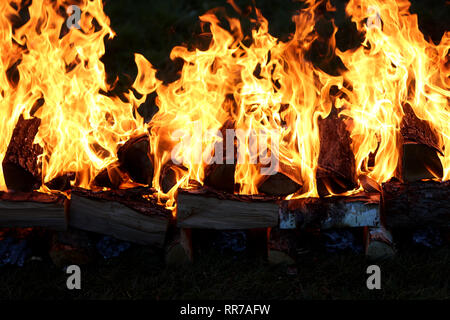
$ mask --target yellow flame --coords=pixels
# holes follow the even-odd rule
[[[100,170],[117,160],[116,149],[133,135],[150,132],[150,151],[154,167],[153,185],[169,208],[175,208],[174,196],[178,187],[190,188],[193,181],[203,184],[207,162],[224,140],[223,131],[225,124],[232,123],[236,132],[241,161],[236,164],[235,180],[241,194],[256,194],[263,177],[260,170],[269,166],[268,157],[275,155],[279,165],[278,170],[302,185],[301,190],[287,198],[317,196],[316,173],[320,148],[318,117],[326,118],[335,104],[342,116],[347,116],[358,175],[365,174],[379,183],[386,181],[396,174],[401,142],[400,126],[404,115],[403,106],[408,103],[419,118],[427,121],[438,134],[438,146],[443,152],[440,158],[444,168],[444,181],[450,178],[450,151],[449,64],[450,32],[445,33],[439,45],[426,41],[418,27],[417,16],[409,14],[409,1],[351,0],[345,10],[365,35],[363,46],[344,52],[335,50],[347,69],[341,76],[331,76],[317,68],[305,56],[317,37],[315,30],[316,10],[322,1],[307,1],[308,6],[292,17],[297,29],[288,42],[283,42],[270,34],[267,21],[256,8],[256,18],[250,19],[253,26],[251,36],[245,36],[239,20],[235,18],[226,18],[229,28],[225,29],[213,10],[201,16],[200,20],[211,40],[207,49],[189,49],[185,46],[174,47],[169,58],[184,60],[178,79],[166,85],[156,78],[156,69],[140,54],[134,56],[139,71],[133,86],[139,94],[139,98],[131,91],[126,94],[129,102],[104,94],[112,88],[106,82],[105,68],[100,59],[105,52],[104,38],[114,36],[100,0],[81,0],[80,30],[65,28],[66,18],[59,8],[68,6],[66,1],[34,0],[27,8],[30,18],[25,24],[14,28],[11,17],[19,17],[21,0],[0,2],[0,86],[1,90],[0,111],[0,162],[3,158],[19,115],[41,118],[41,125],[34,141],[42,146],[42,178],[45,183],[62,174],[72,172],[76,174],[75,185],[87,188]],[[152,93],[156,91],[159,110],[148,125],[135,110]],[[165,166],[174,163],[176,183],[166,195],[162,190],[161,177]],[[337,86],[342,93],[334,101],[330,96],[331,86]],[[0,190],[7,189],[0,166]],[[335,49],[335,28],[329,47]],[[328,1],[325,6],[330,12],[335,10]],[[237,12],[241,11],[233,1],[228,0]]]
[[[449,88],[449,72],[446,66],[449,48],[449,32],[445,33],[440,44],[436,45],[425,40],[418,27],[417,16],[409,13],[409,2],[405,0],[398,1],[358,0],[351,0],[346,7],[347,12],[357,24],[359,30],[365,32],[364,45],[355,50],[337,53],[348,69],[343,78],[351,85],[351,90],[343,89],[347,97],[338,102],[343,109],[340,113],[350,117],[353,121],[352,138],[358,173],[366,173],[379,183],[384,182],[394,176],[398,162],[400,143],[400,126],[403,115],[403,106],[407,103],[411,106],[418,118],[428,121],[439,136],[439,148],[445,152],[441,159],[444,169],[444,180],[449,178],[450,151],[449,144],[450,127]],[[376,154],[374,166],[369,168],[368,163],[370,153]]]
[[[66,19],[58,13],[59,8],[66,5],[66,1],[34,0],[28,8],[30,19],[17,29],[12,29],[9,17],[19,15],[20,1],[15,1],[11,4],[6,1],[1,1],[0,10],[2,60],[0,66],[2,97],[0,108],[1,116],[0,133],[4,142],[0,143],[0,160],[3,159],[14,126],[20,113],[41,118],[41,124],[34,142],[40,144],[44,149],[41,159],[42,163],[42,179],[46,182],[66,172],[76,172],[75,184],[87,188],[90,182],[101,169],[116,160],[117,146],[125,141],[133,134],[146,131],[142,118],[135,116],[135,108],[140,101],[131,95],[131,103],[124,103],[120,99],[102,94],[110,89],[106,82],[105,68],[100,58],[104,53],[104,37],[114,37],[114,33],[109,26],[109,18],[104,14],[101,0],[83,1],[79,4],[81,11],[80,30],[73,28],[64,35],[60,36],[65,27]],[[8,81],[5,71],[17,62],[18,83],[13,84]],[[40,98],[45,102],[34,114],[30,114],[32,107]],[[5,183],[1,174],[0,188],[5,189]]]

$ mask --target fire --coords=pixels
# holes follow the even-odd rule
[[[66,30],[66,18],[60,14],[60,10],[67,7],[66,1],[34,0],[27,9],[31,18],[19,27],[13,27],[9,17],[19,17],[20,1],[1,2],[1,41],[2,59],[0,67],[2,95],[0,110],[2,121],[0,125],[0,132],[4,140],[0,145],[0,160],[3,159],[13,129],[20,113],[27,117],[37,117],[42,120],[35,142],[41,145],[44,151],[41,157],[43,183],[65,173],[75,173],[76,177],[74,182],[77,186],[88,187],[90,182],[101,169],[116,160],[117,146],[127,140],[131,135],[145,131],[144,120],[134,114],[139,101],[130,95],[130,102],[125,103],[118,98],[104,95],[110,88],[106,82],[105,68],[100,59],[104,53],[104,37],[114,37],[114,33],[109,26],[109,18],[104,14],[101,0],[81,1],[80,8],[82,13],[79,23],[81,29]],[[14,68],[18,79],[10,79],[7,70]],[[1,175],[0,188],[5,189],[5,184]]]
[[[200,17],[201,21],[210,28],[211,42],[207,50],[189,50],[185,47],[175,47],[171,54],[171,59],[182,58],[185,62],[178,81],[157,88],[159,111],[151,121],[152,148],[159,168],[170,158],[168,152],[175,143],[171,139],[170,134],[180,128],[184,129],[185,135],[177,140],[190,138],[188,144],[184,143],[179,155],[181,162],[187,169],[180,185],[188,188],[190,180],[203,181],[205,164],[199,164],[199,154],[208,157],[214,149],[214,144],[224,138],[217,133],[227,120],[232,120],[235,126],[241,159],[236,166],[235,181],[239,186],[239,192],[245,194],[257,194],[257,186],[262,177],[260,170],[264,159],[276,153],[281,171],[303,185],[301,195],[316,196],[315,173],[320,146],[317,122],[319,116],[326,117],[331,109],[331,103],[326,100],[326,90],[339,81],[317,69],[304,57],[314,38],[314,5],[293,17],[297,27],[296,31],[289,42],[283,43],[268,33],[268,21],[257,10],[251,37],[251,45],[246,45],[249,39],[244,36],[239,20],[232,18],[227,19],[231,31],[223,29],[213,11]],[[277,152],[271,148],[275,140],[278,144]],[[159,180],[156,176],[153,183],[158,189]],[[256,141],[251,141],[250,136],[257,136]],[[269,152],[260,146],[268,146]]]
[[[100,59],[105,52],[104,39],[114,37],[100,0],[80,1],[80,29],[67,29],[65,11],[67,1],[35,0],[26,8],[30,17],[22,26],[12,22],[19,19],[21,9],[19,0],[0,3],[0,84],[2,98],[0,102],[0,135],[0,162],[4,156],[15,125],[20,116],[41,118],[41,124],[35,140],[44,150],[41,158],[43,183],[66,173],[75,173],[73,185],[88,188],[98,172],[117,160],[117,149],[131,137],[148,132],[150,140],[150,153],[154,169],[153,186],[168,207],[175,207],[175,192],[179,187],[188,188],[195,183],[204,184],[206,168],[212,159],[237,160],[234,178],[240,194],[256,194],[264,177],[261,170],[271,166],[271,159],[276,158],[276,169],[301,185],[301,189],[288,197],[318,197],[316,178],[320,146],[318,119],[327,117],[334,108],[338,108],[339,116],[346,118],[351,136],[357,174],[364,174],[381,184],[395,176],[402,144],[400,129],[406,103],[410,105],[418,118],[426,120],[437,134],[445,180],[450,179],[450,151],[449,64],[450,32],[445,33],[438,46],[426,40],[418,27],[417,16],[409,14],[409,1],[350,0],[345,10],[365,36],[362,47],[343,52],[335,47],[334,32],[328,45],[345,64],[346,70],[340,76],[332,76],[318,68],[306,57],[318,35],[315,30],[316,12],[322,1],[307,1],[307,7],[292,17],[297,29],[285,43],[269,33],[268,22],[257,9],[250,21],[253,27],[250,36],[246,35],[238,19],[229,17],[221,22],[215,9],[199,17],[205,33],[211,39],[206,49],[177,46],[171,52],[170,59],[182,59],[184,63],[177,80],[164,85],[156,76],[156,69],[140,54],[134,56],[139,71],[132,88],[140,94],[139,98],[131,91],[126,93],[127,102],[107,94],[113,87],[106,82],[105,68]],[[135,110],[151,92],[156,92],[159,111],[147,125]],[[227,140],[222,133],[227,126],[235,130],[235,136],[229,137],[240,154],[223,154],[222,144]],[[170,164],[174,171],[176,183],[169,191],[162,188],[161,177]],[[0,191],[6,189],[0,165]],[[335,11],[329,1],[323,6],[329,11]],[[242,11],[233,1],[229,1],[236,11]],[[339,89],[338,95],[329,93],[333,87]]]
[[[409,13],[409,1],[353,0],[348,3],[346,11],[357,24],[359,30],[366,33],[363,45],[354,51],[336,52],[349,70],[342,75],[350,85],[351,89],[342,88],[347,96],[339,101],[342,108],[341,114],[349,116],[353,121],[352,138],[358,173],[365,173],[380,183],[388,180],[395,175],[398,162],[400,143],[400,124],[404,114],[403,105],[409,104],[418,118],[427,121],[439,135],[439,147],[444,153],[440,157],[444,170],[444,181],[449,178],[450,141],[449,74],[448,63],[449,41],[449,32],[445,33],[439,45],[426,41],[418,27],[417,16]],[[376,153],[374,165],[369,167],[369,156]]]

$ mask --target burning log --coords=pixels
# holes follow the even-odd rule
[[[300,189],[301,185],[295,182],[285,175],[279,172],[274,175],[267,176],[264,182],[258,187],[258,191],[271,196],[286,196],[294,193]]]
[[[408,184],[392,181],[383,184],[383,202],[385,223],[389,228],[402,227],[412,227],[420,225],[434,225],[440,227],[450,226],[450,181],[444,182],[429,181],[413,182]]]
[[[234,158],[231,163],[227,163],[227,155],[226,150],[227,140],[226,129],[234,129],[235,123],[230,120],[224,123],[221,129],[221,133],[223,138],[224,139],[222,143],[223,151],[223,163],[215,163],[208,165],[205,169],[205,185],[214,188],[215,190],[227,192],[231,194],[234,192],[235,186],[235,176],[237,147],[235,142],[233,154]]]
[[[163,192],[167,194],[172,188],[176,185],[177,181],[176,173],[172,166],[165,166],[162,171],[162,173],[160,179],[160,185]]]
[[[121,184],[122,184],[123,180],[124,173],[120,169],[120,164],[117,162],[115,162],[100,171],[94,179],[91,184],[94,187],[104,187],[112,189],[118,189]]]
[[[434,130],[432,129],[427,121],[419,119],[414,112],[413,108],[408,104],[404,104],[403,109],[404,115],[401,124],[401,134],[405,142],[414,142],[418,144],[426,145],[436,150],[442,154],[442,151],[439,147],[439,140]]]
[[[422,180],[420,179],[442,178],[443,174],[443,167],[437,154],[443,155],[443,151],[439,148],[439,139],[436,133],[427,121],[418,118],[409,104],[403,105],[404,116],[401,125],[401,134],[403,138],[403,146],[401,150],[401,155],[399,163],[399,169],[404,182]]]
[[[135,182],[151,186],[154,172],[153,164],[150,155],[150,146],[149,139],[147,134],[144,134],[131,139],[118,149],[117,153],[121,169],[129,174],[129,175]]]
[[[184,228],[223,229],[221,230],[264,228],[275,226],[278,224],[278,205],[274,202],[274,198],[257,196],[248,196],[236,195],[213,191],[208,188],[193,190],[179,190],[177,202],[177,212],[178,226]]]
[[[177,177],[183,176],[187,172],[187,168],[181,165],[176,165],[171,162],[168,162],[163,168],[160,177],[160,186],[163,192],[167,194],[171,190],[176,186],[178,181]]]
[[[213,164],[207,167],[205,172],[206,176],[205,181],[205,185],[213,188],[217,190],[227,192],[231,194],[234,192],[235,182],[235,177],[234,179],[235,171],[235,164],[229,164],[223,163],[225,164]]]
[[[140,244],[149,245],[162,246],[165,240],[166,233],[171,217],[171,212],[161,206],[157,205],[153,199],[145,197],[149,194],[149,189],[143,188],[134,188],[132,189],[109,191],[95,192],[83,189],[74,189],[71,194],[71,205],[69,225],[80,229],[113,236],[115,238]]]
[[[355,161],[351,145],[351,140],[350,135],[342,118],[338,117],[336,109],[334,108],[326,119],[319,119],[320,150],[316,175],[319,195],[324,196],[330,194],[330,190],[334,193],[341,193],[356,188],[356,182]]]
[[[440,159],[439,159],[437,150],[427,145],[408,142],[403,144],[401,156],[401,161],[399,165],[399,172],[400,170],[404,182],[411,182],[426,179],[431,179],[436,178],[441,179],[443,176],[443,168]]]
[[[62,195],[51,195],[43,193],[34,192],[28,193],[4,193],[0,192],[0,227],[43,227],[55,230],[65,230],[67,227],[66,215],[67,216],[69,201]]]
[[[364,190],[365,191],[369,193],[377,193],[377,192],[381,193],[381,187],[377,182],[366,175],[362,174],[358,176],[358,179],[360,183]]]
[[[38,189],[41,185],[41,168],[37,157],[42,154],[43,150],[41,146],[33,143],[41,122],[39,118],[24,119],[21,114],[14,130],[2,164],[3,168],[5,182],[9,190],[14,191],[20,191],[27,192]]]
[[[66,191],[70,189],[71,187],[71,181],[75,180],[75,174],[73,173],[66,173],[62,175],[57,177],[46,183],[45,182],[45,186],[52,190]]]

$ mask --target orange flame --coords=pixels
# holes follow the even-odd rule
[[[445,33],[439,46],[427,41],[418,28],[417,15],[409,14],[409,1],[351,0],[347,6],[346,11],[358,25],[359,30],[365,32],[364,45],[353,51],[337,53],[348,69],[343,78],[351,85],[351,90],[342,88],[347,97],[338,102],[343,109],[341,113],[353,119],[352,138],[358,173],[366,173],[379,183],[384,182],[394,176],[398,162],[400,143],[400,125],[403,115],[403,105],[409,103],[419,119],[426,120],[439,135],[439,148],[445,152],[440,158],[444,168],[444,180],[449,179],[450,144],[449,71],[446,65],[449,49],[449,32]],[[370,153],[376,153],[374,167],[367,166]]]
[[[80,30],[72,29],[61,37],[65,29],[66,18],[57,13],[66,1],[34,0],[28,8],[30,19],[20,27],[12,29],[8,16],[19,16],[20,1],[7,2],[3,1],[0,6],[2,60],[0,66],[2,97],[0,108],[2,121],[0,125],[0,133],[4,142],[0,143],[0,160],[3,159],[11,134],[18,117],[22,113],[28,117],[40,117],[41,123],[35,142],[40,144],[44,149],[42,156],[42,179],[46,182],[66,172],[76,172],[75,184],[87,188],[90,182],[101,169],[116,160],[116,147],[138,132],[145,132],[145,126],[142,119],[135,115],[135,108],[141,102],[130,94],[130,103],[126,103],[115,97],[110,97],[102,93],[110,89],[105,80],[106,76],[104,66],[100,59],[105,50],[103,41],[106,36],[110,38],[115,35],[109,26],[109,18],[104,14],[101,0],[83,1],[80,5],[81,12]],[[8,80],[6,70],[17,63],[18,80],[15,84]],[[44,102],[38,110],[31,109],[40,99]],[[0,188],[5,190],[5,184],[1,175]]]
[[[307,1],[307,7],[293,17],[297,29],[288,42],[283,42],[270,34],[267,21],[256,8],[251,36],[246,36],[238,18],[225,18],[229,28],[224,28],[214,10],[201,16],[200,20],[211,40],[207,49],[189,49],[184,46],[174,47],[169,58],[185,61],[178,79],[166,85],[156,78],[156,70],[141,54],[134,55],[139,72],[132,87],[142,95],[138,97],[131,91],[126,94],[127,102],[106,94],[112,87],[106,83],[105,67],[100,60],[105,51],[104,38],[114,36],[100,0],[81,0],[80,30],[65,28],[66,18],[60,9],[67,6],[66,0],[34,0],[28,8],[30,19],[20,26],[13,25],[11,17],[19,18],[21,0],[0,2],[0,86],[1,90],[0,111],[0,162],[4,156],[15,125],[20,115],[41,118],[41,125],[34,141],[45,149],[41,157],[43,183],[70,171],[76,174],[75,185],[87,188],[98,172],[117,160],[116,149],[133,135],[150,132],[150,148],[154,169],[153,185],[168,207],[175,207],[174,194],[179,187],[189,188],[194,180],[202,185],[208,160],[220,158],[225,138],[221,131],[226,123],[233,122],[235,132],[230,141],[237,139],[237,164],[234,178],[241,194],[256,194],[263,178],[262,169],[272,166],[271,157],[276,157],[275,168],[303,186],[300,191],[287,197],[317,197],[316,173],[320,148],[318,117],[327,118],[334,104],[342,116],[348,117],[357,174],[365,174],[380,184],[396,175],[401,141],[400,126],[404,115],[403,106],[409,103],[418,118],[427,121],[438,135],[445,180],[450,179],[450,151],[449,64],[450,32],[445,33],[439,45],[426,41],[418,27],[417,16],[409,14],[409,1],[351,0],[345,10],[365,35],[362,47],[344,52],[335,50],[347,69],[341,76],[331,76],[315,66],[305,57],[318,36],[315,30],[316,10],[322,1]],[[151,92],[156,92],[159,110],[148,125],[135,110]],[[175,184],[167,193],[162,190],[161,177],[167,164],[174,164]],[[341,93],[335,100],[330,97],[331,86],[339,88]],[[328,47],[335,49],[336,26]],[[6,189],[0,165],[0,191]],[[330,2],[325,2],[326,11],[335,11]],[[234,2],[230,2],[237,12],[241,11]],[[375,154],[373,165],[368,159]]]

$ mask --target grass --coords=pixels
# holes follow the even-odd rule
[[[444,248],[429,250],[414,248],[403,248],[394,259],[377,264],[381,267],[382,290],[368,290],[366,286],[366,268],[370,264],[363,255],[348,253],[338,253],[312,252],[302,256],[297,265],[298,273],[294,275],[287,274],[285,266],[273,266],[261,259],[242,256],[236,259],[228,255],[221,255],[216,251],[203,252],[193,265],[167,267],[160,256],[148,248],[135,246],[116,258],[105,260],[101,258],[90,264],[81,267],[82,273],[82,289],[70,291],[66,287],[67,274],[62,270],[55,267],[47,260],[30,262],[23,267],[3,267],[0,271],[0,300],[33,299],[55,300],[64,299],[152,299],[157,300],[214,299],[288,299],[450,299],[450,292],[448,270],[450,263],[450,248]]]

